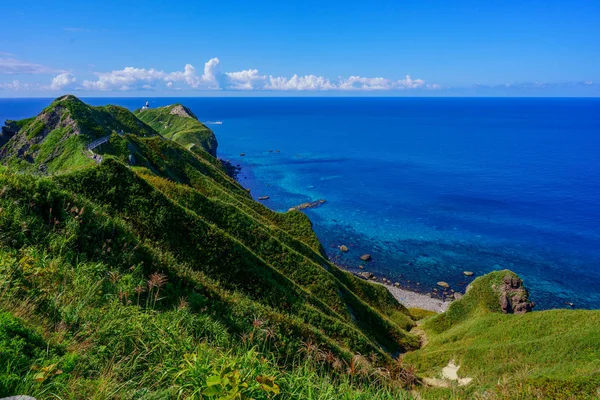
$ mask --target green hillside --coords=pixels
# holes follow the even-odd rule
[[[99,391],[98,398],[113,397],[139,398],[190,397],[196,390],[209,391],[210,386],[200,369],[241,376],[238,389],[255,398],[272,398],[271,382],[301,398],[317,386],[333,393],[351,392],[376,394],[365,375],[394,364],[392,355],[419,347],[418,338],[407,331],[414,325],[408,313],[384,288],[370,284],[340,270],[324,258],[308,219],[298,210],[279,215],[254,202],[245,190],[221,169],[220,164],[165,138],[143,123],[124,125],[136,117],[115,107],[90,108],[71,96],[55,100],[36,120],[52,115],[86,115],[86,119],[73,118],[80,146],[58,156],[82,161],[56,163],[45,172],[35,168],[38,158],[28,161],[13,150],[30,135],[31,119],[5,145],[2,162],[9,167],[0,174],[0,254],[0,309],[12,328],[2,334],[7,338],[18,336],[27,353],[17,358],[10,340],[0,350],[0,357],[9,367],[0,374],[0,394],[29,393],[43,397],[53,392],[64,398],[85,398]],[[99,164],[84,154],[86,144],[113,131],[109,141],[93,151],[104,157]],[[384,389],[378,397],[401,390],[397,378],[377,386]],[[48,135],[39,136],[39,147],[52,146]],[[112,124],[106,129],[100,115]],[[235,389],[228,386],[221,388],[226,394]],[[312,384],[300,383],[310,377]]]
[[[216,157],[218,144],[213,132],[198,120],[192,111],[180,104],[151,109],[139,109],[134,112],[135,116],[153,128],[163,136],[176,142],[189,149],[194,146],[198,147],[204,150],[214,157]]]
[[[510,271],[498,271],[475,279],[465,296],[452,304],[447,312],[427,319],[421,326],[427,336],[427,344],[420,350],[406,354],[403,358],[405,362],[416,367],[419,374],[424,377],[439,377],[441,370],[452,360],[460,367],[458,375],[462,378],[469,377],[474,380],[465,387],[432,388],[423,393],[426,397],[444,399],[454,396],[461,398],[473,398],[482,393],[493,393],[495,398],[522,399],[597,399],[600,394],[600,312],[584,310],[551,310],[518,314],[505,314],[500,311],[498,288],[502,286],[505,277],[516,278]]]
[[[598,383],[600,336],[598,312],[557,310],[513,315],[502,314],[502,295],[511,311],[528,311],[527,293],[518,285],[507,294],[499,289],[508,275],[515,285],[518,278],[507,270],[476,279],[462,300],[454,302],[447,313],[416,321],[423,312],[416,310],[412,314],[381,285],[371,284],[329,263],[307,217],[297,210],[277,214],[253,200],[245,189],[229,176],[216,158],[215,136],[181,105],[131,112],[118,106],[90,107],[73,96],[62,96],[32,119],[8,122],[0,138],[0,397],[24,393],[42,399],[157,399],[180,398],[227,399],[377,399],[440,398],[505,398],[516,393],[520,398],[586,396],[593,398]],[[433,388],[426,386],[452,358],[462,366],[459,373],[474,378],[467,387]]]

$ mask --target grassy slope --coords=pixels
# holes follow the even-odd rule
[[[121,107],[89,107],[71,96],[56,100],[44,113],[57,113],[59,122],[52,131],[39,126],[40,117],[20,121],[21,132],[3,148],[6,167],[0,166],[0,366],[0,395],[26,393],[45,398],[55,394],[62,398],[187,398],[209,390],[209,376],[232,383],[215,385],[223,396],[241,391],[253,398],[274,398],[272,379],[281,387],[281,398],[344,398],[387,399],[408,397],[401,387],[413,379],[406,365],[415,365],[422,376],[434,376],[453,358],[461,365],[460,374],[475,378],[467,388],[419,389],[426,398],[544,398],[595,397],[599,378],[599,312],[555,310],[516,316],[499,314],[498,295],[489,288],[500,283],[507,270],[478,278],[466,296],[452,305],[447,313],[421,320],[429,342],[423,349],[405,354],[402,364],[395,364],[387,353],[417,348],[417,337],[406,331],[414,325],[407,310],[396,302],[384,287],[366,282],[328,263],[307,217],[300,212],[275,213],[253,200],[244,189],[224,172],[218,161],[203,149],[180,138],[179,143],[159,137],[152,128]],[[82,147],[93,139],[121,130],[97,151],[106,156],[102,165],[96,165],[83,156]],[[38,146],[33,163],[15,155],[17,141],[26,139]],[[10,172],[35,170],[44,162],[53,178],[34,177]],[[166,282],[154,287],[147,282],[163,272]],[[137,166],[125,166],[132,154]]]
[[[240,374],[244,385],[222,387],[223,395],[239,389],[256,398],[271,398],[269,383],[272,377],[291,398],[310,398],[318,392],[326,398],[338,398],[345,392],[352,398],[404,398],[398,371],[388,354],[417,347],[417,338],[403,330],[412,326],[407,311],[384,290],[343,272],[324,260],[308,219],[298,211],[277,215],[256,202],[205,153],[192,152],[149,131],[136,134],[115,135],[101,151],[106,155],[102,165],[62,169],[51,179],[11,173],[12,168],[0,168],[0,310],[2,318],[27,333],[23,346],[31,349],[25,358],[15,359],[17,351],[1,338],[16,338],[20,330],[0,331],[0,359],[10,361],[0,373],[0,395],[21,392],[45,398],[53,392],[63,398],[158,398],[193,395],[194,390],[207,390],[209,373]],[[120,114],[122,109],[77,108],[84,104],[68,98],[76,106],[68,115],[83,115],[90,139],[102,135],[96,113]],[[147,283],[155,273],[164,273],[167,283],[158,288]],[[134,169],[122,163],[133,153],[139,163]],[[135,122],[125,113],[110,120]],[[386,367],[391,375],[382,374],[376,367]],[[47,353],[34,350],[46,346]]]
[[[426,394],[432,398],[447,398],[451,392],[459,398],[471,398],[486,391],[491,398],[598,398],[600,387],[600,312],[580,310],[552,310],[515,315],[499,313],[498,295],[490,289],[494,284],[498,285],[509,271],[499,271],[476,279],[466,296],[459,301],[453,303],[447,313],[427,319],[422,326],[428,336],[428,343],[424,348],[406,355],[404,361],[415,366],[423,376],[436,377],[452,358],[460,365],[459,376],[471,376],[474,380],[467,388],[453,389],[430,389]]]
[[[35,118],[26,119],[18,122],[20,128],[19,133],[3,147],[2,162],[20,170],[31,172],[39,171],[53,173],[91,165],[93,161],[85,156],[83,150],[84,146],[94,140],[112,133],[121,131],[143,137],[152,136],[157,134],[154,130],[136,118],[125,108],[113,106],[90,107],[73,96],[69,95],[56,99]]]
[[[198,120],[193,113],[179,104],[169,106],[146,110],[138,109],[134,113],[139,119],[149,125],[165,137],[174,141],[187,148],[194,146],[202,148],[212,156],[216,158],[217,145],[217,141],[212,131]],[[176,107],[185,111],[190,116],[183,116],[170,113]]]

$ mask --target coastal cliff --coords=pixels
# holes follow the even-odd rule
[[[0,396],[22,394],[68,398],[309,398],[318,392],[321,398],[411,398],[415,390],[420,398],[473,398],[488,393],[527,397],[531,393],[566,398],[596,394],[600,345],[598,311],[554,310],[534,313],[522,280],[508,270],[476,278],[465,295],[440,315],[406,308],[383,286],[363,280],[335,266],[327,258],[301,206],[279,214],[254,201],[217,159],[217,138],[183,104],[132,112],[117,106],[91,107],[73,96],[62,96],[54,101],[35,118],[7,123],[0,137],[0,363]],[[426,383],[451,361],[472,380],[460,387],[434,387]],[[509,378],[510,388],[499,388],[492,383],[516,369],[515,359],[528,368]],[[569,354],[562,363],[547,362],[550,354]],[[481,361],[493,353],[493,363]],[[568,341],[558,341],[559,335],[567,335]]]

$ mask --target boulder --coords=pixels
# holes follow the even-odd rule
[[[340,245],[342,246],[339,246],[340,251],[342,252],[346,252],[348,251],[348,247],[344,245]]]
[[[447,282],[441,281],[436,283],[438,284],[437,285],[444,288],[449,288],[450,286]]]
[[[258,200],[265,201],[263,200],[267,200],[271,197],[267,196],[262,196],[258,197]]]
[[[364,266],[360,265],[359,268],[360,269],[364,269]]]
[[[372,259],[371,255],[367,254],[365,254],[360,256],[360,259],[364,261],[370,261]]]
[[[362,273],[358,274],[366,279],[374,279],[374,277],[375,277],[373,273],[364,271],[366,272],[360,272]]]
[[[394,285],[396,287],[400,287],[400,286],[399,282],[395,282]]]
[[[458,300],[464,296],[462,294],[458,292],[454,292],[453,295],[454,299],[457,300]]]
[[[463,273],[464,275],[469,277],[474,275],[474,272],[470,271],[464,271]]]

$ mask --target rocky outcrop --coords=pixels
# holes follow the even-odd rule
[[[17,134],[19,129],[15,121],[6,121],[4,126],[1,128],[0,133],[0,148],[10,140],[13,136]]]
[[[233,178],[233,179],[237,179],[238,176],[241,170],[241,166],[239,164],[235,165],[228,160],[219,159],[227,175]]]
[[[13,123],[2,128],[2,136],[6,135],[7,139],[15,138],[6,146],[2,146],[2,137],[0,137],[0,159],[13,155],[24,159],[29,162],[34,162],[39,152],[39,146],[34,146],[42,143],[50,133],[57,129],[64,129],[62,140],[66,140],[69,136],[80,134],[80,129],[77,123],[75,122],[66,108],[60,105],[56,105],[48,110],[43,112],[20,129]],[[45,160],[39,160],[43,163],[46,163],[58,156],[62,149],[61,147],[57,147]]]
[[[499,299],[502,312],[506,314],[522,314],[531,311],[534,306],[534,303],[530,302],[528,291],[524,288],[522,280],[518,277],[514,276],[506,275],[503,280],[503,285],[500,289],[500,297]]]
[[[375,277],[375,275],[373,273],[364,271],[366,272],[361,272],[359,275],[366,279],[374,279]]]
[[[192,111],[188,108],[182,105],[178,104],[171,109],[170,114],[188,118],[198,119]]]
[[[287,211],[298,210],[302,210],[310,208],[314,208],[319,206],[325,203],[326,201],[322,199],[311,202],[306,202],[294,207],[292,207]]]

